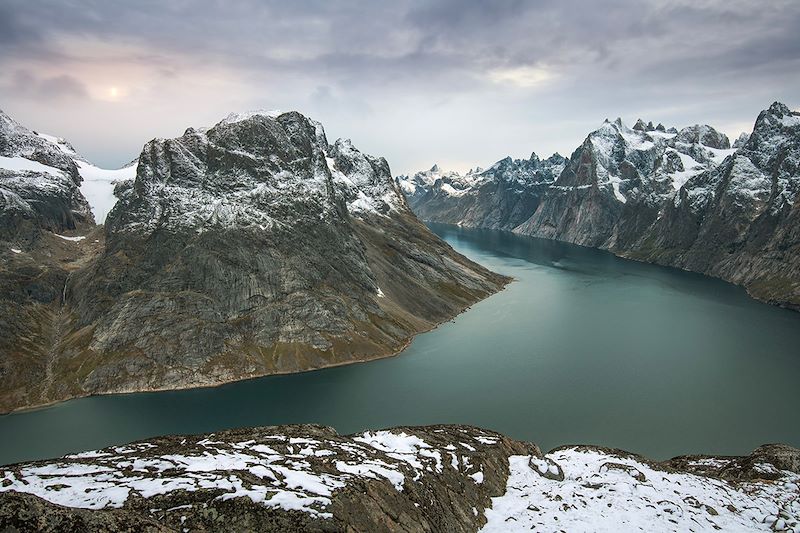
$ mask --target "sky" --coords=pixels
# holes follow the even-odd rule
[[[543,158],[556,151],[568,156],[604,119],[620,117],[631,126],[638,117],[672,127],[708,122],[732,137],[751,129],[758,112],[778,99],[796,110],[800,104],[800,3],[796,0],[492,0],[430,1],[272,0],[1,0],[0,5],[0,108],[29,128],[67,138],[90,161],[115,169],[137,157],[144,143],[155,137],[177,137],[189,126],[210,126],[232,112],[260,109],[297,110],[323,123],[330,141],[348,137],[364,152],[386,157],[395,176],[439,165],[456,171],[489,164],[506,156],[528,158],[533,150]]]

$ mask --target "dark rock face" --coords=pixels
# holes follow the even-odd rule
[[[633,246],[616,250],[632,257],[679,267],[715,276],[745,286],[750,294],[764,301],[800,310],[800,202],[800,115],[792,113],[784,104],[776,103],[759,115],[752,133],[746,143],[718,166],[689,180],[670,202],[663,204],[659,217]]]
[[[594,130],[573,154],[556,181],[543,189],[528,218],[512,229],[519,233],[606,249],[625,257],[688,269],[744,285],[750,294],[759,299],[789,308],[800,309],[800,209],[798,205],[800,179],[800,117],[778,102],[760,114],[751,135],[740,136],[732,149],[728,138],[710,126],[694,125],[681,130],[654,128],[640,120],[631,130],[618,119]],[[441,204],[431,201],[428,191],[418,192],[410,203],[422,218],[471,226],[499,227],[457,214],[467,212],[455,200]]]
[[[71,154],[75,152],[69,144],[28,130],[0,111],[0,317],[0,412],[7,410],[7,405],[26,405],[28,390],[48,381],[49,367],[53,357],[48,347],[57,335],[57,320],[67,278],[83,259],[83,250],[91,249],[92,245],[66,240],[55,235],[76,230],[87,231],[94,225],[91,211],[79,188],[81,180]]]
[[[57,232],[73,229],[80,223],[92,223],[93,219],[88,204],[79,191],[81,180],[75,163],[68,153],[75,151],[64,141],[60,146],[23,127],[0,110],[0,156],[4,160],[0,165],[0,240],[19,243],[30,243],[38,237],[42,229]]]
[[[233,116],[204,131],[189,129],[181,138],[152,140],[142,149],[136,179],[117,186],[118,202],[107,218],[104,235],[76,243],[71,271],[57,277],[58,297],[14,312],[19,318],[35,311],[45,315],[24,351],[18,348],[20,331],[10,331],[1,380],[0,411],[90,394],[210,385],[268,374],[300,371],[393,355],[403,349],[413,335],[429,329],[503,287],[508,280],[469,261],[430,233],[414,216],[394,184],[386,160],[362,154],[347,140],[328,145],[322,126],[295,112],[277,116],[255,115]],[[49,378],[31,382],[11,362],[23,359]]]
[[[556,525],[572,530],[582,524],[603,525],[612,530],[625,529],[633,523],[648,523],[650,529],[682,529],[686,525],[741,530],[781,520],[790,526],[800,513],[796,505],[799,450],[783,445],[762,446],[747,457],[686,456],[660,463],[623,451],[590,446],[566,446],[544,454],[533,444],[515,441],[496,433],[467,426],[404,427],[340,437],[332,428],[306,425],[240,429],[206,435],[163,437],[50,460],[0,467],[0,529],[15,531],[203,531],[456,532],[529,530],[529,523],[549,531]],[[677,506],[684,510],[679,515],[663,509]]]
[[[499,161],[486,170],[479,169],[463,175],[453,172],[443,173],[436,167],[411,177],[401,176],[396,179],[405,193],[410,206],[422,219],[431,221],[510,230],[525,220],[537,207],[541,197],[563,170],[566,159],[557,154],[541,161],[535,153],[527,160],[513,159],[509,157]]]

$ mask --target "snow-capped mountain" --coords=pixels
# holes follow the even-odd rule
[[[116,202],[113,191],[116,182],[134,178],[136,171],[136,160],[118,170],[109,170],[98,167],[79,154],[69,142],[62,138],[29,130],[0,110],[0,170],[5,178],[0,181],[0,191],[5,203],[0,210],[7,218],[14,212],[28,220],[36,219],[35,227],[45,227],[57,232],[66,229],[74,229],[77,222],[92,222],[103,223],[107,214]],[[6,230],[11,227],[10,222],[1,226]]]
[[[649,131],[629,128],[618,118],[614,122],[605,121],[601,127],[589,134],[584,142],[572,155],[564,170],[552,186],[544,193],[540,204],[525,221],[515,228],[517,232],[562,240],[595,247],[613,248],[618,241],[625,241],[639,225],[648,223],[665,200],[674,196],[677,190],[691,178],[715,166],[731,153],[727,137],[708,126],[697,125],[684,128],[677,133],[655,130]],[[621,226],[619,222],[624,212],[637,211],[637,217]]]
[[[699,174],[686,182],[676,194],[662,205],[657,218],[636,242],[619,251],[634,257],[710,274],[745,286],[752,295],[764,300],[800,310],[800,178],[800,114],[777,102],[759,114],[752,132],[736,151],[714,168]]]
[[[42,269],[39,291],[47,294],[38,300],[27,296],[6,302],[9,321],[1,331],[0,348],[13,356],[0,359],[0,411],[88,394],[207,385],[266,374],[292,372],[388,356],[404,348],[412,336],[454,316],[468,306],[502,288],[508,279],[490,272],[453,251],[415,218],[392,178],[386,160],[361,153],[350,141],[328,142],[322,125],[295,112],[278,114],[257,112],[230,116],[211,128],[189,129],[177,139],[153,139],[142,148],[134,179],[123,179],[116,185],[117,203],[109,213],[103,231],[89,224],[75,227],[80,234],[56,238],[61,256],[55,262],[50,239],[22,249],[11,257],[12,267]],[[63,152],[65,165],[73,169],[75,195],[83,164]],[[34,308],[44,315],[33,324],[26,318]],[[37,364],[14,364],[20,357]],[[19,288],[18,281],[8,280],[8,287]]]
[[[512,229],[525,220],[536,207],[541,196],[552,184],[564,168],[566,160],[557,153],[542,161],[534,152],[529,159],[514,159],[507,157],[497,162],[487,169],[478,168],[465,174],[441,171],[437,165],[427,171],[419,172],[411,176],[398,176],[397,181],[413,210],[424,220],[501,229]]]
[[[764,445],[743,457],[683,456],[659,463],[625,451],[592,446],[564,446],[543,454],[536,444],[516,441],[497,433],[468,426],[405,427],[340,436],[331,428],[307,425],[236,429],[206,435],[162,437],[53,459],[0,468],[0,517],[20,531],[61,531],[67,523],[74,529],[113,532],[140,530],[165,531],[399,532],[448,531],[468,532],[551,531],[796,531],[800,515],[800,450],[784,445]]]
[[[577,148],[554,181],[538,190],[536,202],[529,202],[531,192],[513,192],[499,202],[484,199],[464,207],[462,196],[441,194],[445,179],[398,177],[413,209],[425,220],[453,223],[467,226],[511,229],[518,233],[607,249],[621,255],[697,271],[742,284],[756,297],[786,307],[800,308],[800,237],[797,232],[800,143],[797,114],[777,102],[760,114],[751,134],[742,134],[731,147],[728,137],[708,125],[694,125],[679,130],[638,120],[632,129],[619,120],[606,121]],[[483,210],[493,215],[523,204],[527,209],[520,221],[501,226],[490,217],[469,217],[470,211]]]
[[[56,232],[75,228],[80,222],[91,222],[92,217],[88,206],[79,189],[81,178],[72,156],[74,150],[66,142],[58,143],[54,138],[36,133],[24,127],[0,110],[0,238],[14,242],[16,247],[35,238],[39,231],[45,229]]]

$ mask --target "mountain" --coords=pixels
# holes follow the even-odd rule
[[[42,240],[29,245],[11,237],[0,248],[4,278],[3,305],[8,318],[0,343],[0,411],[92,394],[202,386],[269,374],[301,371],[389,356],[401,351],[415,334],[432,328],[506,285],[508,279],[490,272],[456,253],[416,219],[397,189],[386,161],[361,153],[347,140],[328,144],[322,125],[294,112],[275,115],[256,113],[230,116],[210,129],[190,129],[176,139],[155,139],[146,144],[137,162],[135,179],[123,179],[116,184],[117,201],[102,228],[93,226],[78,186],[81,177],[65,158],[74,197],[83,208],[81,221],[57,227],[39,224]],[[51,231],[69,228],[74,235],[58,236]]]
[[[610,250],[617,255],[696,271],[743,285],[753,297],[786,307],[800,310],[800,241],[797,194],[800,184],[800,116],[777,102],[758,116],[752,134],[742,134],[731,148],[729,139],[709,125],[696,125],[680,129],[655,127],[640,120],[630,129],[620,120],[606,121],[575,150],[554,182],[541,190],[537,201],[517,226],[500,226],[459,215],[459,201],[437,194],[436,183],[399,177],[404,192],[413,184],[416,188],[411,204],[423,219],[480,227],[511,229],[518,233]],[[485,201],[485,208],[501,211],[517,205],[528,195],[514,197],[501,207]]]
[[[800,310],[800,166],[800,114],[779,103],[775,103],[768,109],[761,112],[747,141],[719,165],[692,178],[661,208],[658,218],[635,243],[618,251],[635,258],[683,268],[722,278],[744,286],[750,294],[765,301]]]
[[[610,249],[624,248],[655,220],[661,205],[694,176],[717,165],[731,152],[728,139],[709,126],[689,126],[674,134],[656,131],[631,130],[618,118],[614,123],[606,121],[600,128],[589,134],[584,142],[572,155],[563,172],[545,194],[536,210],[514,230],[520,233],[566,241],[588,246]]]
[[[30,131],[0,111],[0,203],[0,238],[8,240],[17,239],[21,242],[28,242],[35,239],[43,229],[55,232],[73,229],[79,224],[93,222],[89,206],[79,189],[82,180],[72,155],[74,151],[69,144],[53,142],[53,138]]]
[[[535,444],[515,441],[500,434],[468,426],[405,427],[340,436],[331,428],[306,425],[240,429],[204,435],[164,437],[67,456],[59,459],[0,467],[0,527],[8,531],[150,531],[413,532],[442,531],[467,532],[624,530],[671,531],[794,531],[799,521],[800,450],[783,445],[766,445],[743,457],[685,456],[658,463],[624,451],[592,446],[564,446],[543,454]]]
[[[566,160],[557,153],[542,161],[534,152],[528,160],[504,158],[485,170],[479,168],[463,175],[455,172],[442,172],[438,166],[411,176],[398,176],[397,181],[415,213],[425,220],[497,229],[512,229],[524,221],[537,207],[541,196],[555,180],[564,168]]]

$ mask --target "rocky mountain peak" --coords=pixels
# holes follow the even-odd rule
[[[747,140],[741,146],[740,150],[757,166],[767,172],[771,172],[777,159],[783,159],[780,163],[789,173],[796,172],[800,164],[797,153],[800,149],[800,113],[791,111],[784,103],[774,102],[769,108],[761,112],[755,122],[753,131]]]
[[[707,125],[692,125],[684,128],[680,130],[675,138],[675,142],[681,142],[689,144],[700,144],[711,148],[720,149],[730,149],[730,141],[726,135]]]
[[[29,339],[23,358],[0,364],[0,411],[88,394],[210,385],[262,375],[306,370],[389,356],[403,349],[413,335],[427,330],[502,287],[507,281],[457,254],[416,219],[397,189],[385,159],[364,154],[345,138],[329,144],[323,126],[295,111],[280,114],[255,112],[231,115],[209,128],[188,128],[181,137],[149,140],[142,150],[134,178],[116,185],[117,202],[106,219],[105,229],[64,238],[70,243],[70,272],[56,259],[43,263],[32,253],[64,239],[45,235],[40,249],[14,242],[0,249],[27,269],[34,265],[42,272],[31,277],[39,287],[1,305],[0,350],[10,350]],[[63,170],[51,170],[71,187],[32,186],[33,194],[25,196],[15,184],[37,184],[38,175],[0,170],[0,238],[23,215],[9,220],[6,199],[27,199],[64,225],[75,204],[51,191],[80,192]],[[79,374],[54,371],[45,383],[43,369],[69,345],[69,359],[88,371]],[[20,272],[0,269],[0,281],[20,278]],[[3,145],[26,149],[16,133]],[[41,311],[42,323],[31,323],[31,308]],[[48,300],[42,303],[29,294],[46,292]],[[70,316],[69,324],[53,323],[63,316]],[[55,334],[38,336],[41,327]],[[45,313],[35,306],[53,304]]]
[[[737,149],[743,146],[748,140],[750,136],[748,133],[744,132],[743,131],[732,145],[732,149],[733,148]]]
[[[437,165],[439,164],[434,164],[429,170],[429,172],[440,172],[440,167]]]
[[[770,106],[766,111],[768,114],[773,115],[780,117],[793,114],[793,113],[787,105],[781,102],[775,101]]]
[[[32,242],[40,236],[42,230],[59,231],[75,228],[77,224],[92,221],[92,216],[88,203],[79,190],[82,179],[75,161],[79,158],[73,147],[62,139],[29,130],[5,113],[0,110],[0,239],[17,240]]]
[[[293,226],[300,219],[329,220],[368,213],[383,213],[392,208],[402,208],[404,203],[392,180],[386,161],[363,154],[348,140],[340,139],[330,146],[321,124],[295,111],[281,114],[258,112],[231,115],[205,131],[190,129],[181,137],[174,139],[156,139],[147,143],[139,159],[139,170],[134,184],[119,191],[122,205],[109,216],[109,228],[114,231],[138,228],[202,231],[206,227],[222,225],[247,226],[256,228]]]

